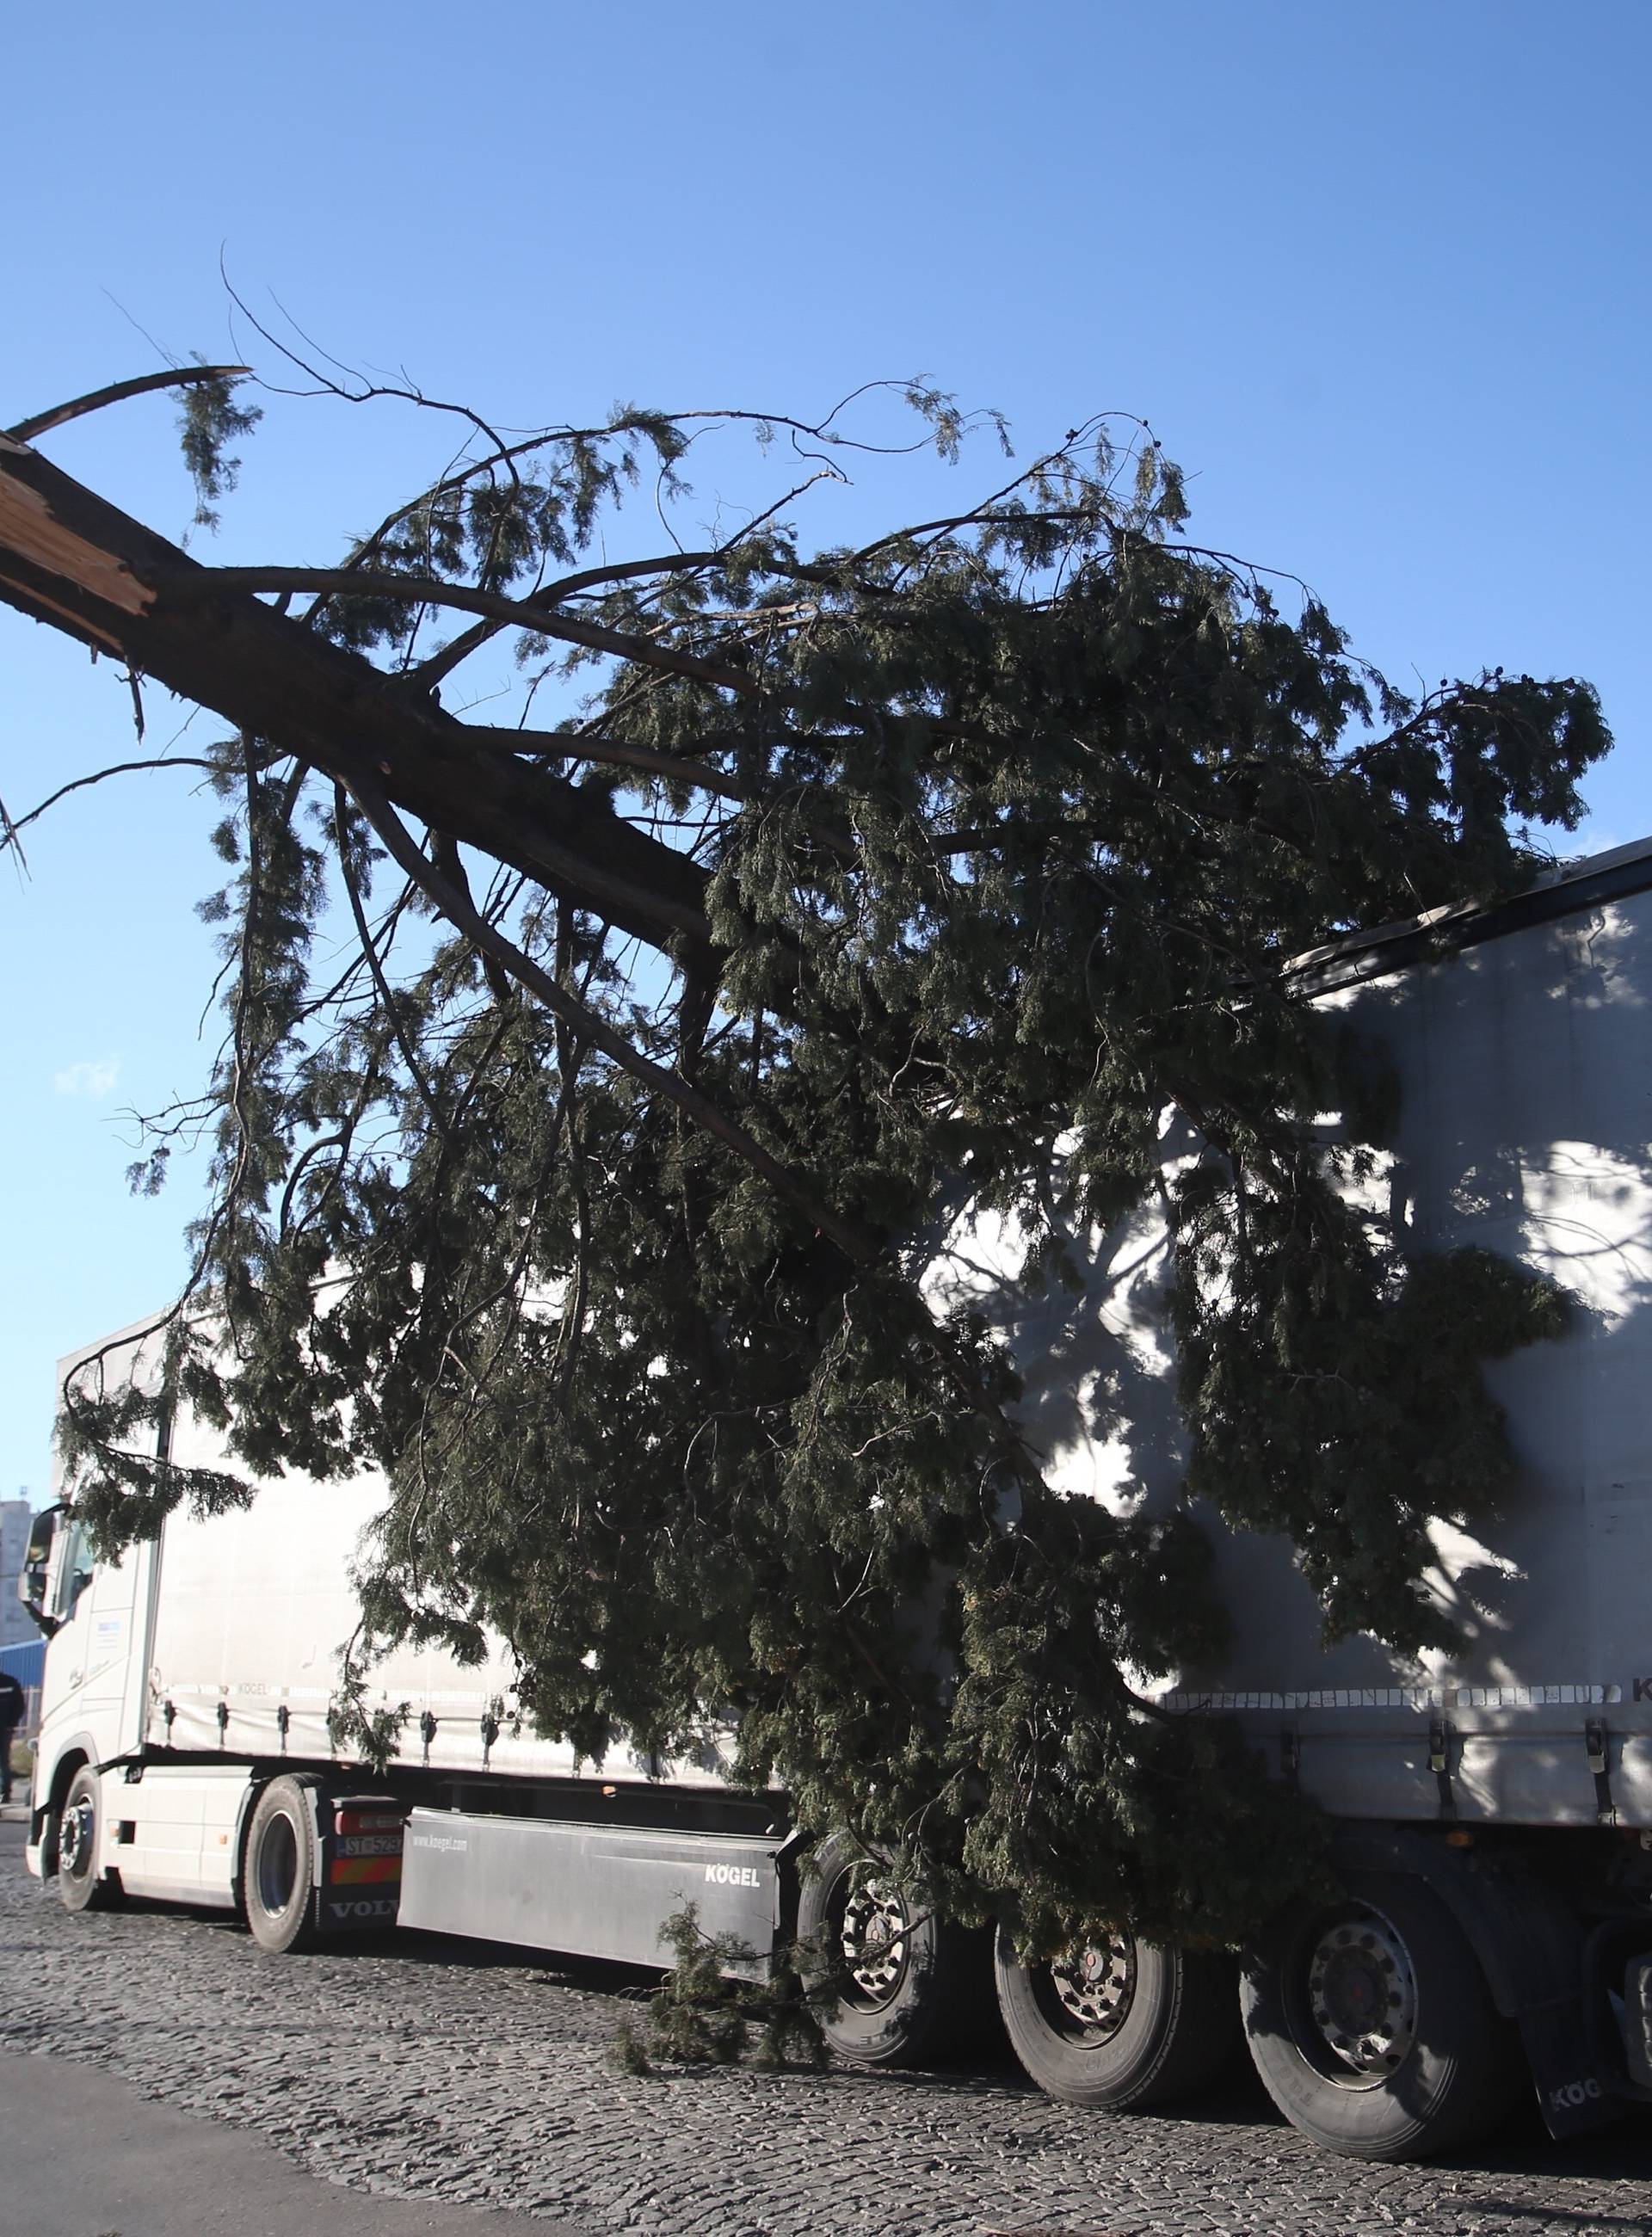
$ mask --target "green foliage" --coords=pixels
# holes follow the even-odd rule
[[[386,880],[374,829],[279,736],[222,749],[226,1044],[209,1101],[219,1130],[213,1206],[194,1233],[212,1325],[176,1323],[165,1389],[221,1424],[250,1473],[382,1467],[393,1486],[363,1603],[371,1637],[440,1641],[473,1661],[491,1626],[515,1646],[524,1712],[598,1761],[624,1732],[644,1750],[696,1754],[714,1719],[737,1717],[740,1776],[784,1783],[803,1827],[848,1824],[963,1917],[996,1910],[1045,1949],[1125,1917],[1149,1934],[1226,1943],[1320,1864],[1318,1828],[1213,1722],[1157,1708],[1156,1683],[1219,1655],[1224,1624],[1194,1523],[1061,1496],[1017,1424],[1014,1367],[980,1319],[925,1283],[938,1235],[957,1218],[1001,1218],[1025,1238],[1028,1290],[1065,1279],[1087,1233],[1156,1206],[1169,1232],[1190,1488],[1233,1526],[1288,1534],[1335,1635],[1365,1629],[1410,1653],[1450,1637],[1424,1587],[1431,1521],[1484,1513],[1510,1477],[1508,1442],[1480,1363],[1558,1327],[1562,1301],[1546,1285],[1470,1252],[1431,1260],[1365,1204],[1394,1097],[1367,1051],[1293,990],[1288,960],[1356,928],[1517,888],[1539,863],[1517,820],[1576,824],[1580,777],[1609,742],[1589,687],[1491,672],[1407,699],[1355,658],[1322,608],[1187,542],[1182,481],[1139,424],[1090,423],[983,504],[856,548],[806,551],[783,502],[713,551],[618,564],[618,503],[647,464],[669,505],[695,425],[626,409],[607,427],[479,445],[352,550],[351,564],[408,579],[406,596],[318,595],[308,624],[417,679],[446,584],[517,593],[580,561],[512,632],[532,692],[588,692],[556,736],[472,750],[465,784],[529,828],[539,783],[568,781],[702,872],[709,940],[664,925],[651,955],[540,880],[433,833],[429,850],[565,1000],[558,1017],[442,920],[430,886]],[[102,1532],[140,1534],[174,1495],[232,1496],[122,1455],[123,1418],[71,1397],[64,1449]],[[742,1125],[789,1178],[777,1188],[612,1050],[627,1046]],[[949,459],[967,429],[950,399],[919,390],[922,439]],[[840,434],[769,419],[757,433],[837,460]],[[541,811],[565,834],[569,794]]]
[[[174,1404],[164,1383],[153,1389],[124,1385],[104,1389],[95,1367],[76,1376],[73,1396],[58,1418],[57,1445],[77,1512],[87,1525],[96,1558],[110,1559],[133,1542],[157,1535],[167,1515],[177,1508],[201,1517],[248,1505],[253,1494],[244,1478],[228,1472],[177,1465],[164,1455],[164,1429]]]
[[[1222,1947],[1238,1942],[1278,1904],[1282,1875],[1305,1891],[1312,1888],[1325,1857],[1325,1822],[1297,1796],[1265,1780],[1255,1760],[1221,1719],[1166,1714],[1131,1689],[1126,1669],[1206,1662],[1219,1642],[1220,1618],[1206,1587],[1208,1546],[1185,1517],[1156,1530],[1118,1524],[1094,1502],[1054,1499],[1041,1489],[1017,1533],[1001,1538],[966,1579],[963,1667],[951,1733],[960,1773],[961,1882],[939,1883],[943,1903],[968,1915],[972,1891],[992,1891],[992,1905],[1026,1950],[1047,1957],[1124,1921],[1146,1939]]]
[[[218,501],[236,487],[241,459],[229,454],[228,445],[252,431],[262,416],[261,407],[236,402],[237,379],[228,376],[193,382],[180,392],[179,427],[183,456],[195,486],[196,499],[194,525],[213,530],[219,525]],[[195,363],[206,362],[197,354]]]
[[[761,2069],[819,2069],[826,2063],[826,2049],[816,2012],[836,1987],[804,1988],[798,1953],[789,1950],[770,1964],[738,1937],[729,1934],[709,1935],[700,1927],[697,1906],[691,1902],[664,1922],[659,1939],[673,1950],[675,1962],[649,2000],[642,2027],[624,2023],[614,2044],[614,2062],[623,2072],[646,2075],[660,2062],[677,2065],[734,2064],[752,2054],[752,2062]]]
[[[410,1702],[373,1704],[370,1693],[370,1668],[359,1655],[360,1632],[338,1649],[339,1680],[327,1710],[327,1723],[332,1746],[338,1754],[354,1756],[377,1775],[382,1775],[393,1757],[412,1712]]]

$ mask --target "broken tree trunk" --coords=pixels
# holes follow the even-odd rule
[[[560,899],[671,955],[700,989],[716,985],[717,960],[704,904],[708,873],[685,855],[633,828],[604,802],[542,768],[502,753],[497,730],[476,739],[418,683],[389,675],[232,584],[68,476],[15,437],[0,432],[0,599],[220,715],[237,729],[332,777],[349,791],[393,856],[459,931],[540,1001],[560,1013],[569,999],[544,970],[479,914],[466,893],[420,853],[396,810],[519,870]],[[879,1246],[683,1076],[649,1059],[604,1020],[583,1011],[580,1029],[592,1044],[730,1149],[802,1211],[855,1263],[869,1263]]]
[[[359,800],[380,795],[423,823],[520,870],[558,896],[685,961],[710,960],[703,869],[562,778],[500,754],[496,733],[481,753],[467,742],[466,729],[416,683],[386,674],[242,590],[215,584],[213,571],[68,476],[26,445],[0,433],[0,599],[220,715],[231,725],[337,779]]]

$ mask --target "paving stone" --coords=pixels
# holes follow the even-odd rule
[[[24,1874],[13,1827],[0,1851],[0,2047],[100,2066],[172,2107],[260,2133],[312,2174],[385,2195],[442,2199],[571,2220],[605,2237],[1344,2237],[1350,2229],[1417,2233],[1423,2237],[1630,2237],[1652,2225],[1652,2126],[1642,2120],[1569,2148],[1549,2144],[1531,2119],[1495,2148],[1436,2168],[1389,2169],[1327,2159],[1283,2126],[1255,2089],[1231,2089],[1206,2118],[1087,2115],[1038,2096],[1007,2063],[939,2075],[771,2075],[720,2069],[638,2081],[612,2070],[609,2046],[638,1990],[635,1976],[412,1936],[285,1959],[258,1950],[241,1929],[220,1918],[139,1906],[73,1917]]]

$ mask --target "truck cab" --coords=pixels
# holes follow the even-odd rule
[[[37,1515],[19,1594],[47,1640],[32,1795],[28,1859],[32,1871],[53,1869],[42,1855],[43,1834],[56,1838],[66,1789],[82,1765],[103,1765],[131,1754],[141,1745],[143,1708],[142,1637],[148,1615],[148,1587],[155,1549],[146,1545],[131,1549],[117,1562],[96,1561],[86,1527],[61,1503]]]

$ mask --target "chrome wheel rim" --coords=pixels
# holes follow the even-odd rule
[[[1390,2079],[1415,2046],[1419,2017],[1415,1970],[1404,1938],[1390,1920],[1371,1908],[1364,1906],[1332,1920],[1322,1930],[1309,1956],[1306,1979],[1308,2014],[1321,2044],[1332,2057],[1331,2078],[1368,2086]]]
[[[861,1998],[875,2006],[888,2003],[899,1989],[906,1970],[909,1924],[905,1905],[898,1890],[882,1881],[868,1877],[851,1889],[844,1905],[840,1944],[850,1979]]]
[[[76,1878],[84,1877],[90,1867],[95,1830],[95,1809],[89,1798],[83,1796],[63,1813],[59,1830],[58,1844],[59,1870]]]
[[[1093,2040],[1104,2040],[1116,2034],[1127,2017],[1134,1995],[1136,1977],[1135,1946],[1132,1937],[1116,1932],[1104,1942],[1084,1945],[1052,1962],[1048,1967],[1049,1984],[1063,2019],[1071,2030]]]

